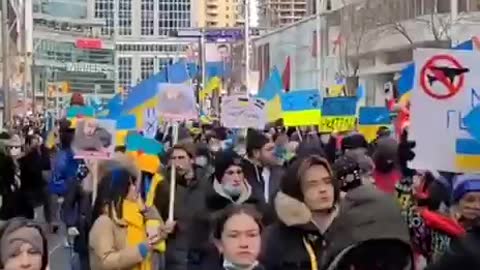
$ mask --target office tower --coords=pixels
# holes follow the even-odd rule
[[[309,14],[309,7],[313,7],[313,4],[309,3],[310,0],[259,0],[259,23],[261,27],[266,27],[275,28],[284,26],[295,22],[302,19]]]
[[[54,97],[59,96],[63,99],[67,100],[70,93],[77,92],[88,95],[98,95],[107,98],[114,94],[115,90],[114,47],[110,36],[106,35],[102,36],[100,31],[104,21],[96,20],[89,11],[88,0],[33,0],[32,5],[32,44],[26,46],[32,49],[31,69],[33,80],[31,84],[38,100],[47,96],[52,101]]]
[[[112,0],[93,0],[95,18],[105,20],[105,25],[102,29],[102,33],[115,36],[116,49],[118,64],[118,74],[119,84],[124,89],[128,89],[159,71],[170,62],[179,60],[185,57],[187,45],[193,40],[171,36],[173,30],[184,29],[192,27],[193,23],[197,18],[197,14],[192,14],[192,10],[196,10],[197,0],[116,0],[120,2]],[[114,35],[114,26],[118,27],[117,35]],[[114,23],[114,17],[118,17],[118,23]],[[118,8],[118,16],[116,16],[115,8]]]

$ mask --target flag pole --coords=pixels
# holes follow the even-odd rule
[[[249,96],[250,78],[249,69],[250,71],[250,24],[249,26],[250,20],[250,4],[249,0],[245,0],[245,16],[244,21],[245,19],[244,27],[245,27],[244,31],[245,43],[245,70],[246,74],[245,76],[246,92],[246,96],[248,97]]]

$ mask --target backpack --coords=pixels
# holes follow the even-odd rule
[[[52,171],[52,175],[50,180],[48,186],[50,193],[55,194],[59,196],[64,196],[69,188],[70,184],[75,178],[77,170],[78,165],[78,161],[74,159],[74,155],[72,150],[60,150],[57,154],[54,161],[54,166]]]

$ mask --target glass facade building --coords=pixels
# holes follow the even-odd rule
[[[43,97],[46,90],[50,94],[54,94],[61,87],[68,87],[60,91],[78,92],[86,94],[95,93],[110,95],[115,92],[115,71],[114,67],[115,57],[113,44],[108,35],[102,35],[100,24],[88,16],[88,0],[34,0],[33,5],[33,80],[32,84],[37,95]]]
[[[186,48],[189,42],[182,38],[178,38],[169,36],[172,30],[189,28],[192,24],[192,11],[191,2],[196,0],[118,0],[118,28],[118,34],[115,48],[118,55],[118,75],[119,85],[126,89],[158,72],[167,64],[184,56]],[[113,0],[92,0],[95,19],[105,20],[106,24],[102,29],[102,34],[113,34],[115,12]]]

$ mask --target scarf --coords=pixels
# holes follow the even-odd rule
[[[141,212],[140,208],[137,203],[132,201],[124,200],[123,203],[123,218],[127,225],[127,246],[136,246],[147,241],[146,231],[146,227],[144,222],[144,218]],[[140,264],[135,266],[130,270],[151,270],[151,264],[152,266],[151,257],[150,253]]]

